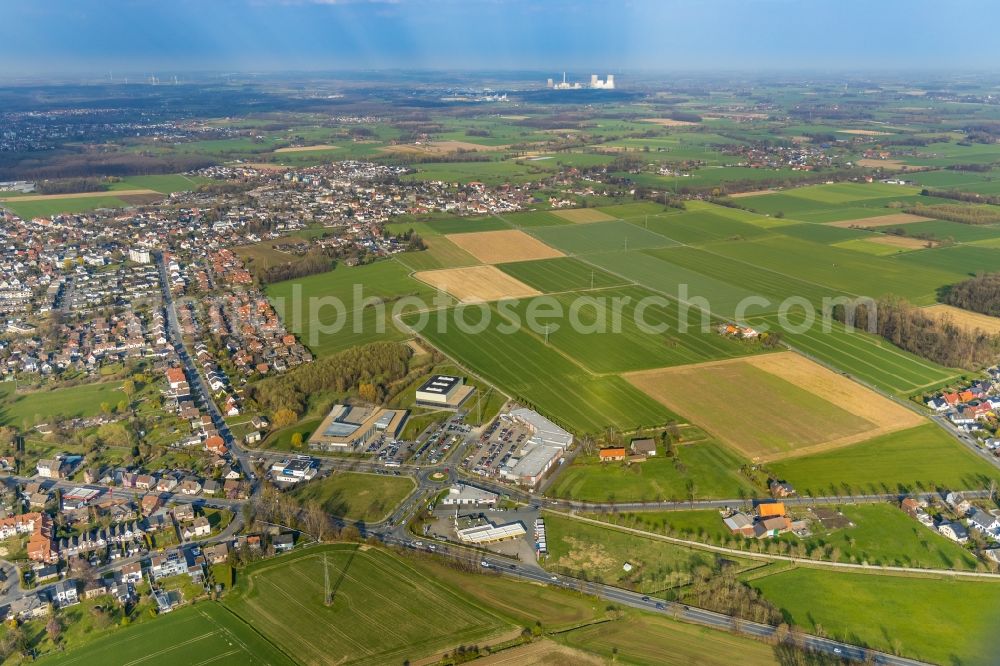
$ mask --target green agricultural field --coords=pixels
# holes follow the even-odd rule
[[[598,206],[598,210],[619,219],[630,221],[648,216],[657,215],[676,211],[666,208],[661,204],[649,202],[638,202],[617,205],[605,206]]]
[[[212,601],[176,610],[165,616],[122,629],[104,630],[99,638],[77,648],[70,647],[67,652],[42,658],[40,663],[62,666],[74,664],[101,664],[107,666],[127,666],[140,663],[153,665],[192,664],[209,662],[226,666],[292,666],[296,661],[258,633],[256,629],[235,616],[222,606]]]
[[[442,235],[432,235],[424,238],[426,250],[415,252],[406,252],[395,256],[397,260],[413,271],[433,270],[438,269],[473,265],[479,263],[473,256]]]
[[[612,373],[686,364],[741,356],[762,351],[759,345],[720,336],[714,329],[700,330],[698,316],[689,331],[681,332],[678,304],[636,285],[588,292],[568,292],[553,297],[563,314],[554,318],[538,318],[538,326],[549,326],[548,344],[574,359],[594,373]],[[528,322],[530,313],[537,304],[529,299],[511,308],[522,322]],[[616,322],[615,311],[621,312],[620,321]],[[545,333],[540,327],[535,334]],[[659,327],[666,330],[648,328]]]
[[[168,174],[164,175],[129,176],[111,185],[110,191],[138,189],[150,189],[165,194],[194,190],[200,185],[212,181],[212,179],[199,176],[190,176],[183,174]]]
[[[344,520],[368,523],[376,523],[386,519],[389,515],[416,487],[415,482],[408,476],[393,476],[351,472],[333,472],[328,477],[301,484],[292,493],[303,503],[314,501],[320,502],[326,512]]]
[[[312,548],[251,565],[239,575],[236,587],[225,599],[226,606],[285,651],[295,654],[298,662],[308,666],[333,663],[347,664],[388,664],[413,660],[460,645],[479,644],[508,634],[517,627],[479,603],[415,569],[401,559],[376,548],[362,550],[353,545],[335,545]],[[332,605],[326,605],[324,582],[329,577]]]
[[[550,226],[567,225],[573,223],[549,211],[530,211],[528,212],[512,213],[501,216],[504,221],[515,228],[526,227]]]
[[[905,263],[908,257],[916,257],[949,250],[933,250],[908,253],[892,259],[869,257],[835,247],[791,238],[767,237],[745,242],[717,243],[711,247],[712,252],[735,263],[731,266],[735,275],[743,276],[743,264],[771,271],[776,274],[816,285],[828,295],[843,293],[875,297],[890,294],[902,296],[920,305],[935,303],[937,288],[961,278],[965,274],[955,270],[951,260],[937,263],[921,263],[923,270],[915,271]],[[952,250],[975,250],[992,255],[996,265],[1000,267],[1000,252],[987,249],[958,247]],[[787,295],[809,295],[786,290]]]
[[[569,646],[603,655],[610,663],[623,663],[647,666],[688,666],[693,663],[702,666],[730,666],[735,663],[744,666],[766,666],[778,663],[772,648],[764,643],[728,633],[722,633],[698,626],[672,621],[661,616],[631,614],[621,621],[591,624],[561,634],[557,639]]]
[[[833,243],[833,245],[840,248],[880,257],[889,256],[913,250],[881,243],[873,242],[864,238],[856,238],[856,239]]]
[[[497,328],[502,319],[495,308],[490,310],[493,323],[475,335],[464,334],[457,328],[453,310],[434,311],[426,315],[426,324],[417,332],[432,344],[463,365],[478,373],[511,395],[532,405],[561,424],[578,432],[599,432],[609,425],[625,428],[662,424],[675,417],[669,411],[617,376],[594,377],[544,342],[541,338],[521,328],[510,334],[501,333]],[[419,325],[420,315],[410,313],[403,319],[410,326]],[[478,322],[478,315],[468,314],[464,315],[470,326]],[[518,359],[518,364],[510,363],[511,359]]]
[[[746,461],[711,439],[677,446],[676,457],[665,457],[661,448],[660,455],[649,458],[642,464],[602,463],[594,456],[578,455],[573,464],[562,470],[547,492],[550,497],[595,502],[647,502],[651,501],[724,498],[737,498],[761,493],[738,471]]]
[[[858,228],[848,228],[809,223],[786,225],[777,230],[782,235],[822,244],[835,244],[872,236],[872,233]]]
[[[67,388],[34,391],[26,393],[13,393],[13,383],[0,385],[0,423],[17,426],[30,427],[39,423],[49,423],[54,418],[70,418],[95,416],[101,413],[101,406],[105,403],[112,408],[116,408],[119,402],[127,398],[120,388],[120,382],[106,382],[81,385]]]
[[[67,214],[88,212],[100,208],[122,208],[134,205],[124,198],[112,194],[97,193],[93,196],[70,198],[61,198],[27,201],[0,201],[0,208],[8,209],[23,219],[31,219],[37,217],[49,217],[60,214]]]
[[[578,224],[563,226],[543,227],[531,229],[530,233],[544,242],[568,254],[582,254],[604,252],[618,249],[623,250],[635,250],[676,245],[675,241],[632,224],[622,221],[609,221],[586,224]]]
[[[536,260],[503,264],[496,266],[504,272],[532,287],[546,293],[599,289],[627,284],[627,279],[617,277],[575,258],[569,257],[559,257],[557,258]]]
[[[326,356],[345,349],[379,340],[402,340],[410,336],[396,329],[391,316],[395,308],[407,311],[419,307],[400,300],[409,297],[415,297],[430,307],[437,292],[409,276],[409,270],[397,261],[381,261],[373,264],[355,267],[342,266],[328,272],[268,285],[267,294],[286,326],[293,332],[318,356]],[[357,293],[361,293],[362,301],[355,298]]]
[[[1000,584],[994,582],[883,576],[809,569],[796,569],[753,580],[750,584],[763,592],[764,596],[782,610],[787,622],[814,633],[819,626],[832,637],[917,659],[943,664],[987,665],[995,663],[995,655],[1000,645],[990,613],[984,613],[983,609],[1000,607]]]
[[[680,213],[669,213],[656,216],[633,218],[630,222],[684,244],[699,244],[739,238],[751,238],[767,234],[766,229],[709,211],[691,211]]]
[[[685,247],[648,250],[644,252],[656,258],[702,276],[701,280],[696,279],[689,287],[693,295],[707,297],[710,311],[722,315],[733,316],[738,294],[744,299],[751,295],[755,300],[748,302],[743,315],[777,311],[787,297],[804,298],[811,303],[818,305],[826,298],[838,296],[842,292],[807,280],[792,268],[783,266],[778,252],[771,260],[756,264],[727,256],[721,252],[733,253],[736,245],[742,246],[751,245],[752,241],[730,243],[717,243],[705,248]],[[728,286],[718,292],[722,299],[714,298],[711,292],[695,291],[702,288],[702,281],[706,278]],[[783,241],[795,242],[790,239],[779,239]]]
[[[611,528],[592,524],[550,513],[544,513],[548,554],[544,564],[547,570],[651,594],[662,592],[690,582],[692,571],[701,566],[716,567],[716,557],[713,553],[677,545],[651,538],[646,538]],[[734,558],[741,569],[752,565],[752,561]],[[631,571],[623,570],[626,563],[633,565]]]
[[[783,326],[780,319],[774,316],[751,320],[754,324],[763,323],[772,330],[782,331],[785,341],[795,348],[861,380],[890,393],[906,396],[946,384],[961,375],[962,371],[941,366],[900,349],[881,337],[858,330],[847,329],[844,325],[831,321],[828,331],[824,330],[823,321],[818,318],[813,325],[803,332],[797,332],[803,323],[801,312],[787,314],[788,327]]]
[[[919,193],[919,188],[879,183],[838,183],[834,184],[816,185],[786,190],[787,195],[808,201],[829,204],[842,204],[888,197],[914,195]]]
[[[945,247],[908,253],[895,257],[893,261],[899,262],[902,268],[912,275],[939,274],[943,271],[948,271],[952,277],[948,282],[944,282],[939,286],[963,280],[979,273],[1000,271],[1000,249],[996,248],[967,245],[958,245],[951,247]],[[921,300],[918,304],[929,304]]]
[[[483,162],[433,163],[423,163],[415,165],[417,173],[403,177],[408,180],[456,182],[460,183],[481,182],[487,185],[501,185],[505,183],[522,183],[537,180],[554,170],[555,165],[548,167],[547,161],[525,163],[521,164],[513,161],[489,161]]]
[[[901,226],[907,236],[915,236],[927,234],[936,239],[952,239],[958,242],[971,242],[995,239],[1000,239],[1000,225],[974,225],[942,220],[933,220],[931,221],[909,223]]]
[[[881,436],[874,439],[835,450],[799,458],[773,462],[768,466],[772,473],[792,483],[800,493],[815,496],[843,495],[852,493],[895,492],[942,489],[982,489],[988,487],[992,479],[1000,480],[1000,472],[963,447],[949,434],[935,424],[928,424]]]
[[[687,251],[700,252],[693,248],[667,248],[660,250],[616,252],[588,255],[586,261],[609,272],[631,280],[689,305],[690,326],[701,326],[699,312],[704,311],[731,316],[742,301],[759,294],[736,279],[727,262],[720,262],[713,276],[704,273],[704,264],[695,260],[692,267],[679,265],[673,261]],[[767,277],[780,285],[789,282],[763,272],[763,277]],[[768,309],[773,310],[778,305],[773,302]]]

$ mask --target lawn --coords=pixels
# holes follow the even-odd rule
[[[407,297],[415,297],[423,304],[432,304],[435,293],[433,289],[409,276],[409,269],[394,260],[354,267],[342,266],[328,272],[273,284],[267,287],[268,296],[287,327],[299,336],[317,356],[326,356],[342,350],[380,340],[402,340],[409,336],[397,329],[392,320],[393,312],[419,307],[412,299],[402,300]]]
[[[676,457],[670,458],[663,455],[646,459],[644,463],[627,466],[623,463],[602,463],[594,456],[578,455],[573,464],[562,470],[546,494],[553,497],[596,502],[629,502],[696,499],[731,498],[754,495],[759,493],[739,471],[740,465],[747,463],[727,448],[711,440],[678,445]]]
[[[142,664],[184,664],[207,663],[237,666],[279,666],[296,664],[296,661],[259,634],[255,628],[244,622],[217,603],[206,602],[176,610],[165,616],[123,629],[102,630],[99,637],[82,646],[57,655],[41,659],[40,663],[62,666],[72,664],[101,664],[106,666]]]
[[[120,381],[79,385],[73,387],[34,391],[27,393],[12,393],[12,384],[4,384],[0,394],[0,423],[28,427],[35,424],[49,422],[54,418],[67,418],[95,416],[101,413],[101,404],[106,403],[114,409],[125,396],[120,389]]]
[[[348,545],[321,546],[255,564],[242,571],[234,591],[225,599],[225,604],[274,643],[297,656],[299,662],[308,666],[333,663],[352,664],[379,664],[402,663],[462,644],[481,644],[486,640],[517,629],[513,624],[458,591],[439,582],[385,551]],[[328,578],[333,602],[326,606],[324,581]]]
[[[832,637],[917,659],[943,664],[986,665],[996,663],[995,655],[1000,647],[992,614],[983,610],[1000,608],[1000,584],[994,582],[882,576],[808,569],[796,569],[753,580],[751,584],[762,591],[766,598],[781,608],[788,622],[813,633],[819,628]]]
[[[332,472],[328,477],[303,483],[293,490],[293,494],[303,503],[314,500],[321,503],[326,512],[344,520],[368,523],[375,523],[384,520],[416,487],[415,483],[410,477],[404,476],[400,477],[352,472]]]
[[[937,425],[930,423],[882,436],[833,451],[771,463],[769,470],[793,484],[800,493],[816,496],[879,492],[905,492],[924,489],[980,489],[988,487],[991,479],[1000,480],[1000,472],[971,453]]]
[[[698,567],[707,566],[712,568],[716,567],[716,556],[710,552],[690,548],[655,539],[641,537],[622,531],[552,514],[544,514],[548,552],[545,564],[546,570],[651,594],[663,592],[689,582],[693,571]],[[737,564],[743,567],[754,564],[736,559]],[[625,570],[625,563],[632,565],[630,571]]]

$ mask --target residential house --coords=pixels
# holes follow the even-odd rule
[[[776,498],[783,498],[792,496],[796,494],[794,487],[790,484],[784,481],[774,480],[769,481],[769,489],[772,496]]]
[[[630,447],[633,454],[651,457],[656,457],[656,445],[655,440],[648,438],[644,439],[640,439],[632,440]]]
[[[11,602],[8,612],[8,619],[13,620],[24,620],[35,619],[47,616],[50,612],[48,596],[43,592],[36,592],[27,594]]]
[[[76,580],[72,579],[66,579],[56,584],[53,589],[53,600],[56,605],[61,608],[78,604],[79,600]]]
[[[182,553],[175,549],[167,552],[154,554],[150,559],[150,573],[154,580],[159,580],[166,577],[183,574],[187,572],[187,563]]]
[[[211,564],[221,564],[228,561],[229,551],[229,547],[227,543],[223,542],[214,545],[205,547],[202,551],[207,561]]]
[[[965,527],[959,523],[955,522],[945,522],[938,525],[938,532],[947,538],[959,543],[965,543],[968,539],[968,533]]]
[[[190,504],[181,504],[173,507],[173,516],[176,521],[180,523],[188,522],[194,520],[195,516],[194,507]]]
[[[272,546],[273,544],[276,553],[286,552],[294,548],[294,534],[290,533],[282,533],[272,539]]]

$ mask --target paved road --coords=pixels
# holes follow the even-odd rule
[[[179,323],[162,253],[156,252],[155,259],[160,273],[161,291],[166,314],[167,330],[167,337],[184,367],[188,382],[197,402],[210,416],[216,429],[229,448],[231,454],[239,463],[245,474],[251,474],[252,467],[249,462],[249,457],[232,435],[226,422],[205,385],[199,368],[188,353]],[[253,492],[256,492],[258,485],[255,479],[252,484]]]
[[[735,619],[726,615],[703,609],[653,597],[611,586],[550,574],[536,566],[491,554],[481,556],[481,566],[486,573],[509,576],[522,580],[576,590],[581,590],[607,600],[649,612],[660,613],[688,622],[726,631],[733,631],[759,638],[769,638],[775,634],[776,628],[769,625]],[[892,666],[922,666],[924,662],[891,655],[834,640],[806,634],[802,636],[802,645],[812,650],[848,659],[862,661],[870,656],[874,663]],[[385,535],[382,540],[386,544],[412,548],[414,541],[412,537],[401,539],[393,535]],[[444,556],[463,557],[453,544],[449,544],[448,550],[435,549],[436,554]]]

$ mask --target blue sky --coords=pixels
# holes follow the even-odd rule
[[[97,73],[104,71],[280,70],[413,69],[522,69],[548,71],[579,68],[599,71],[733,69],[996,69],[1000,61],[1000,41],[993,36],[1000,14],[1000,4],[987,0],[583,0],[403,0],[381,2],[343,0],[0,0],[4,27],[0,41],[0,77],[7,78],[46,72]]]

